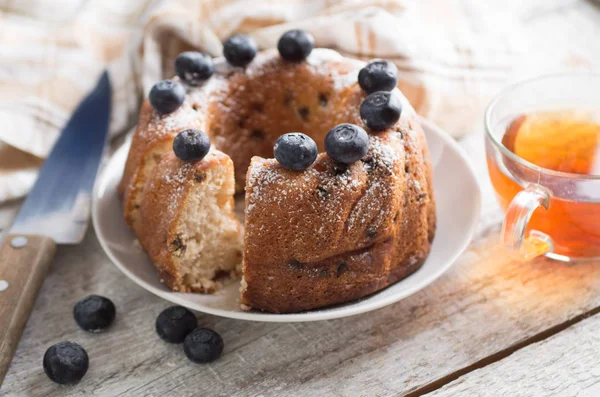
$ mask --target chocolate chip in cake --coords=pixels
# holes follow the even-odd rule
[[[171,250],[177,253],[181,254],[185,253],[186,247],[183,243],[183,242],[180,236],[176,236],[173,240],[170,245],[171,246]]]
[[[262,113],[264,112],[264,104],[262,103],[253,103],[251,106],[251,107],[255,112]]]
[[[421,201],[422,201],[426,198],[427,194],[426,193],[422,193],[418,196],[418,200]]]
[[[341,163],[336,163],[334,166],[333,171],[335,176],[346,174],[348,171],[348,165]]]
[[[294,94],[292,90],[287,89],[284,94],[284,96],[283,101],[285,106],[288,106],[293,102],[294,98]]]
[[[366,233],[367,238],[371,239],[377,236],[377,231],[376,227],[372,226],[371,226],[367,228]]]
[[[308,121],[309,114],[310,112],[309,108],[305,107],[302,107],[298,109],[298,113],[302,120],[307,121]]]
[[[183,245],[182,244],[181,238],[178,236],[176,236],[174,240],[171,243],[171,245],[174,250],[178,250],[182,248]]]
[[[195,182],[199,183],[203,182],[206,178],[207,176],[205,172],[199,173],[198,172],[194,174],[194,178]]]
[[[405,165],[405,173],[409,173],[410,171],[409,166],[407,165]]]
[[[321,186],[317,186],[318,191],[320,198],[325,199],[329,196],[329,192],[326,188]]]
[[[263,140],[265,137],[265,132],[261,129],[253,129],[251,132],[250,137],[251,139],[256,140]]]
[[[361,161],[364,163],[365,169],[368,173],[372,173],[377,167],[377,163],[375,159],[371,156],[368,156],[368,157],[362,159]]]
[[[231,271],[220,269],[222,270],[217,270],[213,279],[216,281],[220,281],[227,280],[231,278]]]
[[[328,96],[326,93],[320,92],[318,96],[319,102],[322,107],[326,107],[328,104]]]
[[[396,212],[395,217],[394,215],[393,222],[396,223],[399,219],[399,212],[400,211]]]
[[[335,276],[338,278],[345,272],[349,269],[347,263],[342,261],[343,262],[339,262],[337,267]]]

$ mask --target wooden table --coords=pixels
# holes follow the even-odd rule
[[[242,322],[199,314],[200,324],[216,329],[225,338],[225,354],[213,364],[197,365],[185,359],[181,346],[164,344],[153,331],[156,315],[169,304],[130,282],[104,255],[91,229],[80,246],[60,247],[51,273],[46,280],[6,378],[0,396],[246,396],[415,396],[429,393],[433,396],[481,395],[500,396],[600,396],[600,263],[564,264],[541,259],[523,265],[510,260],[497,245],[501,215],[487,178],[480,127],[474,132],[460,142],[476,165],[483,192],[482,216],[476,239],[450,270],[429,287],[400,302],[380,310],[349,318],[315,323],[281,324]],[[600,69],[600,8],[584,1],[554,1],[535,19],[524,21],[540,42],[541,51],[552,52],[552,45],[541,45],[547,40],[570,45],[572,56],[564,62],[586,62]],[[80,384],[69,388],[49,382],[42,369],[42,358],[47,347],[63,339],[83,344],[90,357],[90,370]],[[79,330],[72,319],[72,307],[77,300],[91,293],[108,296],[115,302],[118,312],[116,323],[107,333],[92,334]],[[0,227],[7,228],[19,204],[14,202],[0,209]]]

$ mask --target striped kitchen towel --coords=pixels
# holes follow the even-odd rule
[[[0,0],[0,202],[24,196],[31,187],[39,167],[75,106],[92,86],[103,69],[108,67],[113,85],[112,137],[134,126],[142,97],[158,79],[173,75],[173,60],[180,51],[194,48],[218,57],[221,53],[222,41],[234,33],[246,33],[254,37],[262,48],[274,47],[279,36],[290,28],[305,28],[315,36],[317,46],[334,48],[347,55],[365,59],[380,57],[392,59],[399,66],[402,89],[422,115],[431,119],[456,137],[472,129],[489,97],[507,80],[519,50],[511,32],[512,14],[497,12],[506,2],[495,4],[473,0],[283,0],[179,0],[167,1],[145,0],[12,0]],[[494,14],[493,22],[483,17]]]

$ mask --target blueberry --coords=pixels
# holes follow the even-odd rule
[[[210,149],[210,140],[206,134],[199,130],[189,129],[183,131],[176,135],[173,142],[173,150],[178,158],[184,161],[198,161],[204,158]]]
[[[278,162],[284,167],[291,170],[304,170],[314,163],[318,153],[318,149],[316,144],[312,138],[302,133],[296,132],[284,134],[278,138],[274,146],[274,155]]]
[[[402,109],[401,101],[399,95],[395,92],[378,91],[369,95],[362,103],[360,107],[360,116],[363,122],[371,129],[377,131],[386,129],[394,125],[399,120]]]
[[[171,306],[160,313],[156,320],[156,331],[160,338],[169,343],[182,343],[188,334],[197,327],[197,318],[191,311],[181,306]]]
[[[325,138],[325,151],[334,161],[346,164],[351,164],[361,159],[367,153],[369,146],[369,137],[365,130],[354,124],[345,123],[336,126],[329,131]]]
[[[112,301],[104,297],[96,295],[91,295],[81,300],[74,306],[73,313],[76,323],[84,330],[94,332],[98,332],[102,331],[111,325],[115,318],[116,314],[116,308]]]
[[[175,70],[177,75],[184,81],[191,85],[195,86],[210,78],[214,72],[214,65],[211,57],[203,53],[192,51],[183,52],[176,57],[175,62]]]
[[[224,43],[223,50],[224,56],[230,64],[240,67],[244,67],[250,63],[256,56],[258,49],[256,42],[251,38],[245,35],[238,34],[231,37]]]
[[[184,352],[190,360],[196,363],[207,363],[216,360],[221,354],[224,347],[224,343],[220,335],[211,329],[205,328],[196,328],[184,338]]]
[[[53,381],[60,384],[74,384],[80,381],[87,372],[89,364],[88,356],[85,350],[78,344],[66,341],[60,342],[50,347],[46,352],[43,359],[43,368],[48,377]]]
[[[295,62],[305,60],[310,54],[314,47],[314,37],[309,33],[305,31],[295,29],[297,30],[291,30],[283,34],[279,40],[277,48],[282,58],[286,60]]]
[[[397,86],[398,78],[398,70],[395,64],[389,61],[381,59],[375,59],[368,63],[365,67],[360,70],[358,77],[358,83],[363,90],[369,94],[378,91],[390,91]]]
[[[164,114],[172,113],[180,107],[184,101],[186,92],[182,84],[179,82],[171,80],[164,80],[155,84],[152,88],[149,94],[149,99],[152,106],[157,112]]]

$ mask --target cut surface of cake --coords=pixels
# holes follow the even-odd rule
[[[197,65],[205,80],[197,81],[184,72],[168,83],[184,89],[184,95],[163,84],[166,94],[151,94],[143,105],[120,187],[123,198],[124,216],[168,286],[175,291],[209,293],[241,275],[241,308],[281,313],[302,311],[350,301],[379,291],[416,271],[427,258],[435,232],[435,205],[432,186],[432,171],[424,133],[410,104],[395,86],[394,66],[379,60],[367,64],[346,58],[331,50],[306,48],[306,41],[291,51],[264,50],[247,59],[216,59],[213,73],[205,73],[209,65]],[[194,138],[209,138],[212,146],[206,155],[187,158],[173,152],[173,139],[184,131],[198,131]],[[233,193],[245,192],[245,217],[243,229],[233,213]],[[176,110],[165,111],[164,98],[176,103]],[[287,139],[279,147],[274,143],[285,134]],[[190,150],[200,143],[189,141]]]
[[[138,240],[148,253],[159,272],[161,278],[172,290],[182,292],[213,292],[225,283],[239,276],[242,252],[242,233],[240,225],[235,217],[233,197],[234,191],[233,162],[220,151],[211,151],[203,160],[196,163],[184,162],[176,157],[172,152],[164,155],[159,164],[150,175],[145,186],[144,199],[141,203],[136,228]]]

